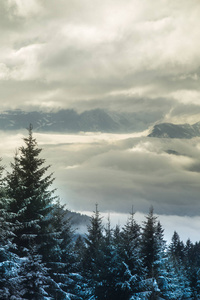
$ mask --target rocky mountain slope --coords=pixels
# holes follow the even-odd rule
[[[195,137],[200,137],[200,122],[199,122],[192,125],[188,124],[182,124],[178,125],[170,123],[164,123],[158,124],[154,126],[152,132],[148,135],[149,137],[168,138],[172,138],[189,139]]]
[[[18,130],[28,128],[30,123],[33,125],[34,131],[45,132],[66,132],[73,133],[82,131],[85,132],[105,132],[116,133],[114,132],[122,133],[139,131],[143,131],[155,122],[153,114],[146,118],[142,111],[141,113],[116,112],[99,109],[90,110],[79,113],[72,109],[67,109],[54,112],[39,112],[35,111],[31,112],[26,112],[19,110],[11,110],[0,113],[0,130]]]

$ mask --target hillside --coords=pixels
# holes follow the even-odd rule
[[[192,125],[188,124],[182,124],[178,125],[170,123],[164,123],[158,124],[154,126],[152,132],[148,135],[149,137],[166,138],[175,138],[186,139],[190,139],[194,137],[199,137],[200,135],[200,122],[199,122]]]
[[[83,132],[99,132],[122,133],[127,133],[131,132],[142,131],[146,129],[155,122],[155,115],[149,115],[148,118],[141,112],[135,113],[110,111],[101,109],[96,109],[85,111],[78,113],[72,109],[67,109],[54,112],[39,112],[37,111],[27,112],[20,110],[11,110],[0,113],[0,130],[19,130],[27,128],[31,122],[35,132],[61,132],[74,133],[82,131]]]

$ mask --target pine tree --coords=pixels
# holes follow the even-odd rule
[[[139,275],[140,271],[141,271],[140,266],[142,266],[142,262],[140,257],[139,256],[139,250],[140,252],[139,246],[141,239],[140,227],[136,222],[134,218],[134,213],[132,209],[132,212],[125,225],[122,231],[122,242],[125,253],[126,262],[129,265],[130,269],[134,271]],[[139,269],[136,268],[139,267]]]
[[[122,300],[120,299],[126,300],[126,291],[122,288],[121,290],[121,282],[123,274],[124,265],[115,246],[113,238],[113,231],[110,224],[110,220],[108,217],[108,222],[105,228],[104,227],[105,232],[102,243],[100,245],[100,250],[102,254],[100,257],[103,259],[99,265],[99,275],[96,286],[95,292],[95,296],[100,300],[113,300],[117,299]]]
[[[144,260],[145,267],[147,268],[148,276],[150,278],[154,277],[154,262],[156,261],[157,257],[157,246],[156,233],[157,217],[154,216],[153,207],[151,207],[149,211],[149,213],[146,217],[146,221],[144,223],[142,235],[142,252]]]
[[[8,174],[7,178],[8,190],[8,196],[14,200],[12,210],[14,213],[18,213],[17,221],[24,224],[16,233],[15,243],[18,245],[18,250],[21,256],[25,249],[30,249],[33,243],[44,245],[44,240],[47,240],[49,225],[49,216],[52,209],[52,203],[55,197],[52,196],[54,189],[53,191],[49,189],[53,182],[52,174],[45,176],[46,173],[50,166],[43,166],[45,159],[38,158],[42,150],[43,149],[38,148],[36,140],[33,136],[32,131],[32,126],[30,125],[27,138],[24,138],[25,146],[20,147],[19,152],[15,154],[14,163],[11,164],[12,172]],[[41,255],[42,253],[42,246],[41,248]]]
[[[94,214],[90,219],[90,224],[88,227],[88,232],[85,240],[87,248],[86,251],[86,258],[88,270],[94,271],[93,270],[93,266],[94,268],[93,262],[98,256],[99,255],[99,251],[100,245],[103,240],[103,231],[102,218],[98,209],[98,205],[96,203],[96,208]]]
[[[32,248],[27,254],[27,256],[22,259],[21,260],[21,264],[19,273],[20,285],[18,289],[23,300],[24,299],[29,299],[42,300],[46,299],[46,297],[51,300],[51,298],[46,290],[48,289],[49,285],[53,285],[53,282],[49,276],[48,275],[47,269],[42,261],[42,257],[38,253],[37,249],[37,245],[36,245],[32,247]]]
[[[200,242],[197,242],[194,244],[188,239],[185,246],[185,251],[184,249],[185,256],[184,263],[192,292],[192,296],[195,300],[198,299],[198,295],[200,295],[200,274],[199,270],[200,262]]]
[[[64,206],[61,206],[59,202],[54,205],[52,214],[53,218],[51,225],[54,229],[54,238],[53,243],[50,248],[50,250],[46,249],[48,258],[46,258],[47,264],[46,264],[50,272],[51,277],[57,285],[50,287],[49,291],[53,294],[55,298],[62,299],[66,299],[66,297],[74,299],[81,299],[78,297],[80,290],[78,283],[81,277],[76,267],[76,260],[74,252],[73,237],[74,232],[71,227],[70,219],[68,217],[68,212],[64,208]]]
[[[153,206],[149,208],[149,213],[146,217],[146,221],[144,222],[142,234],[141,249],[142,254],[144,261],[144,267],[146,268],[147,272],[147,278],[148,280],[146,281],[148,288],[151,291],[149,300],[150,299],[158,299],[160,292],[158,285],[157,279],[158,275],[158,260],[160,255],[162,236],[162,231],[160,227],[157,222],[157,217],[154,216]]]
[[[157,247],[157,258],[154,263],[154,275],[156,279],[158,286],[159,291],[162,298],[170,300],[173,299],[178,299],[182,297],[182,291],[180,287],[180,284],[179,279],[176,275],[176,273],[172,263],[166,252],[166,243],[164,239],[164,231],[160,222],[161,221],[158,221],[156,227],[155,235]]]
[[[10,213],[9,210],[10,205],[12,202],[12,200],[7,198],[6,191],[3,182],[2,174],[3,170],[3,166],[0,166],[0,299],[11,299],[13,295],[19,295],[18,291],[19,285],[19,277],[18,275],[21,263],[20,258],[12,252],[15,248],[15,244],[13,243],[14,235],[13,229],[14,227],[14,221],[15,214]]]
[[[166,257],[165,251],[166,249],[166,243],[164,239],[164,229],[163,229],[161,224],[160,221],[158,221],[155,228],[155,249],[156,249],[154,265],[154,275],[157,280],[159,280],[159,279],[162,275],[165,263]]]
[[[62,219],[62,215],[58,215],[58,208],[54,202],[58,199],[53,195],[55,190],[50,189],[54,179],[52,173],[46,175],[50,166],[44,166],[45,159],[40,158],[41,148],[38,148],[36,140],[33,136],[31,124],[28,131],[28,137],[24,138],[25,145],[19,148],[19,152],[15,155],[13,164],[11,164],[12,170],[7,177],[7,195],[12,199],[10,207],[10,213],[14,214],[14,236],[13,241],[15,245],[14,253],[18,255],[23,262],[20,271],[21,283],[24,293],[28,298],[39,299],[43,299],[46,295],[61,299],[71,298],[70,292],[65,291],[67,278],[65,273],[65,282],[56,282],[61,277],[52,275],[56,272],[63,272],[63,265],[66,269],[66,262],[69,258],[67,255],[67,246],[70,239],[70,229]],[[31,279],[34,278],[36,285],[30,285],[30,281],[25,280],[27,271]],[[55,265],[58,266],[58,262],[62,266],[62,270],[55,270]]]
[[[72,250],[74,255],[75,263],[73,266],[74,273],[74,280],[76,280],[76,285],[74,288],[74,293],[82,299],[88,299],[90,296],[91,295],[89,287],[87,280],[86,276],[85,278],[85,273],[86,273],[83,266],[84,264],[84,255],[86,250],[86,246],[85,241],[83,236],[79,235],[78,235],[74,243]]]
[[[83,254],[85,253],[86,249],[85,240],[84,242],[84,237],[81,237],[83,236],[79,234],[76,239],[74,245],[73,250],[75,257],[76,265],[75,269],[76,271],[84,269],[83,268]]]
[[[84,272],[83,274],[87,279],[87,286],[89,287],[86,291],[87,296],[88,295],[95,295],[95,291],[97,284],[98,286],[99,278],[100,274],[99,273],[101,266],[103,262],[103,254],[101,250],[101,246],[103,242],[103,231],[102,218],[98,209],[98,205],[96,203],[96,208],[93,215],[92,215],[90,219],[90,223],[88,227],[88,232],[85,239],[86,246],[86,250],[84,254],[83,265]]]
[[[141,242],[141,236],[140,227],[135,220],[134,215],[133,209],[121,233],[122,239],[123,254],[122,259],[124,264],[126,268],[126,276],[124,277],[128,282],[129,292],[129,296],[135,297],[143,291],[144,285],[144,281],[143,281],[145,273],[144,267],[143,260],[141,256],[141,250],[140,246]]]
[[[17,255],[13,253],[13,249],[15,249],[15,245],[13,242],[14,235],[13,230],[14,225],[13,220],[13,214],[10,214],[8,209],[10,202],[10,200],[6,198],[1,198],[0,201],[0,299],[6,300],[7,299],[11,299],[13,295],[19,295],[19,285],[20,287],[19,273],[21,265],[21,260]]]
[[[122,300],[126,300],[130,299],[131,292],[131,285],[130,283],[132,275],[126,262],[125,261],[125,254],[124,241],[122,231],[119,226],[120,225],[116,225],[115,229],[113,232],[113,260],[115,268],[115,279],[116,283],[115,286],[115,291],[116,299]]]
[[[108,220],[107,228],[105,228],[105,236],[103,237],[101,242],[99,246],[99,251],[103,255],[99,255],[98,262],[100,262],[100,257],[102,257],[102,264],[98,263],[99,269],[99,275],[97,279],[95,292],[95,296],[99,299],[111,299],[109,300],[115,299],[114,294],[114,286],[113,288],[115,277],[114,279],[112,260],[112,237],[110,225],[110,220]]]
[[[171,254],[174,258],[175,259],[180,262],[180,263],[184,261],[184,255],[185,257],[184,250],[184,245],[182,241],[180,239],[179,235],[175,230],[174,233],[172,237],[171,243],[169,247],[170,252]]]
[[[175,231],[172,237],[172,241],[170,245],[169,246],[168,251],[169,259],[171,263],[171,270],[174,270],[175,277],[179,287],[176,291],[181,299],[190,299],[191,295],[191,292],[190,283],[188,279],[187,272],[184,264],[185,258],[185,250],[184,243],[181,241],[179,236],[177,232]]]

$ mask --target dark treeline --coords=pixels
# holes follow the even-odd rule
[[[180,239],[178,232],[174,232],[171,242],[168,246],[164,239],[163,229],[151,206],[149,213],[141,226],[135,221],[133,211],[123,227],[111,228],[109,219],[106,226],[103,226],[102,219],[97,205],[88,227],[88,232],[84,237],[75,235],[71,228],[70,220],[66,216],[67,212],[54,195],[54,190],[50,189],[54,179],[52,174],[48,172],[50,166],[45,166],[45,160],[40,158],[41,149],[37,145],[30,126],[28,136],[24,139],[25,145],[18,150],[11,165],[11,171],[3,177],[3,167],[1,167],[0,212],[0,299],[7,300],[32,299],[105,300],[174,299],[200,299],[200,242],[194,244],[189,240],[184,244]]]

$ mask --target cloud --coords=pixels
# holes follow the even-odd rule
[[[39,146],[43,148],[41,156],[45,158],[47,165],[51,164],[50,172],[54,172],[55,180],[54,185],[61,200],[69,209],[79,211],[94,211],[95,203],[99,203],[100,212],[106,217],[110,211],[113,225],[120,222],[121,226],[126,222],[127,217],[133,206],[136,213],[136,220],[141,224],[151,205],[154,206],[155,213],[159,215],[161,223],[165,229],[165,238],[170,241],[173,231],[177,230],[181,238],[185,240],[189,237],[195,242],[199,225],[198,211],[199,207],[199,197],[200,163],[199,159],[200,139],[196,138],[189,140],[147,138],[142,136],[134,137],[128,135],[96,134],[90,133],[77,135],[36,133],[35,135]],[[8,133],[0,132],[2,164],[9,168],[15,152],[23,143],[22,137],[28,133],[24,132],[12,132]]]
[[[110,0],[105,3],[101,1],[69,1],[59,0],[55,3],[51,1],[41,0],[24,2],[23,0],[1,1],[2,18],[0,20],[2,26],[1,42],[0,85],[4,85],[0,95],[1,103],[1,110],[11,107],[31,109],[70,107],[81,109],[85,106],[92,107],[97,105],[117,109],[124,109],[124,98],[127,105],[126,110],[137,108],[137,102],[131,100],[135,98],[142,99],[143,110],[148,112],[149,106],[146,99],[156,100],[162,111],[159,120],[167,116],[178,103],[198,106],[199,84],[199,15],[198,10],[199,2],[194,0],[189,2],[185,1],[154,1],[153,5],[146,0],[142,2],[137,0],[123,2]],[[189,119],[189,112],[184,117]],[[200,116],[196,114],[196,119]]]
[[[1,75],[1,79],[4,80],[9,80],[9,79],[17,81],[28,81],[36,79],[38,76],[38,68],[36,56],[37,56],[37,52],[40,51],[40,45],[35,44],[20,48],[19,50],[15,50],[10,53],[7,54],[6,58],[7,64],[3,63],[0,65]]]
[[[158,214],[169,214],[186,215],[190,216],[195,215],[199,204],[199,182],[200,178],[199,165],[199,159],[200,139],[192,139],[188,145],[188,140],[164,139],[163,140],[154,138],[124,136],[118,135],[79,135],[73,136],[64,135],[56,136],[39,134],[38,139],[45,149],[45,155],[50,161],[55,171],[59,193],[63,202],[67,203],[72,209],[79,210],[93,210],[93,206],[97,201],[101,206],[101,211],[114,210],[117,212],[126,212],[134,205],[135,210],[143,212],[148,211],[149,206],[153,205]],[[60,154],[55,157],[55,152]]]
[[[13,16],[16,16],[28,18],[31,16],[34,16],[38,14],[41,10],[41,6],[39,5],[39,1],[35,0],[23,1],[25,0],[8,0],[8,9],[13,12]]]

